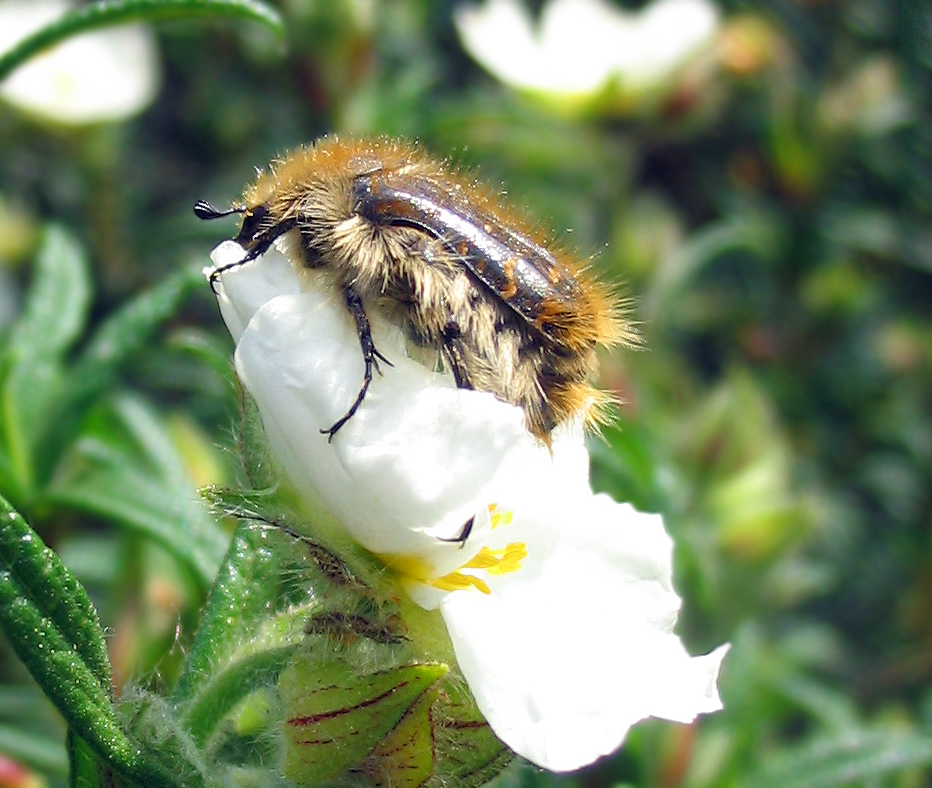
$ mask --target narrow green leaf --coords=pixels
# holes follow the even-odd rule
[[[95,468],[78,478],[57,486],[49,491],[48,502],[80,510],[111,520],[154,540],[184,565],[189,567],[198,583],[205,589],[210,586],[227,547],[228,537],[220,530],[197,498],[194,490],[190,489],[190,496],[180,494],[162,481],[147,474],[139,467],[126,466]]]
[[[208,680],[212,666],[225,662],[243,640],[244,634],[265,618],[279,594],[279,580],[280,562],[276,551],[270,548],[270,540],[276,538],[276,534],[245,520],[237,528],[207,600],[196,636],[173,695],[176,702],[181,703],[199,693],[202,684]]]
[[[114,785],[113,775],[93,749],[70,728],[66,744],[70,761],[69,788],[109,788]]]
[[[198,329],[187,327],[174,332],[168,339],[167,345],[171,350],[188,353],[198,359],[201,364],[211,369],[233,389],[235,377],[231,360],[232,344],[228,337],[223,337]]]
[[[137,297],[104,320],[69,370],[64,371],[60,391],[47,418],[47,435],[40,460],[49,468],[60,456],[62,447],[72,441],[90,404],[114,382],[123,363],[143,351],[156,329],[176,314],[181,303],[196,289],[204,286],[204,279],[199,270],[190,267],[175,274]]]
[[[135,22],[155,22],[164,20],[221,17],[240,18],[261,23],[279,37],[284,37],[284,26],[281,17],[272,7],[258,0],[103,0],[96,3],[78,7],[58,20],[23,40],[15,47],[0,57],[0,83],[20,65],[44,50],[78,34],[110,26]]]
[[[60,738],[53,738],[41,734],[34,730],[26,730],[20,725],[12,725],[0,724],[0,752],[37,771],[62,777],[68,774],[68,759]]]
[[[79,247],[63,230],[53,227],[46,231],[37,261],[35,277],[23,316],[13,328],[2,361],[3,372],[0,393],[0,433],[9,474],[14,480],[14,488],[25,498],[31,496],[42,474],[36,463],[37,448],[55,422],[53,413],[62,390],[62,357],[84,326],[90,299],[90,289],[86,262]]]
[[[18,583],[24,587],[42,615],[48,617],[74,647],[84,663],[94,674],[101,689],[109,695],[111,685],[110,663],[103,632],[95,609],[82,585],[64,565],[55,552],[45,546],[40,538],[17,512],[0,495],[0,565],[10,571]]]
[[[148,402],[135,395],[124,394],[116,397],[113,403],[113,410],[123,426],[130,434],[135,444],[144,452],[146,459],[154,465],[160,477],[170,485],[179,487],[178,492],[188,499],[193,499],[191,481],[184,461],[172,439],[164,421]],[[225,548],[227,541],[224,537],[223,542]]]
[[[72,405],[94,396],[113,380],[121,364],[143,349],[157,327],[176,314],[181,303],[194,291],[205,286],[205,281],[199,267],[189,267],[174,274],[134,299],[103,321],[72,368],[69,377],[69,388]]]
[[[69,722],[87,738],[97,750],[129,764],[134,758],[134,748],[125,738],[112,711],[109,695],[102,688],[81,657],[49,618],[43,615],[26,590],[7,569],[0,569],[0,621],[15,651],[40,686]]]
[[[678,311],[674,306],[690,282],[706,267],[728,251],[742,249],[764,256],[777,246],[776,231],[771,225],[769,216],[747,216],[743,221],[725,220],[709,226],[691,236],[688,242],[683,244],[658,272],[650,290],[645,296],[641,312],[649,322],[655,315],[661,324],[668,324]]]
[[[657,462],[648,449],[650,442],[645,430],[641,425],[625,423],[618,427],[614,425],[604,429],[602,439],[591,440],[589,447],[592,464],[592,483],[595,490],[608,492],[618,500],[628,501],[643,511],[657,511],[663,504],[663,493],[658,487],[656,476]]]
[[[173,774],[152,761],[124,733],[117,719],[108,694],[101,687],[81,657],[49,618],[43,615],[26,590],[7,568],[0,570],[0,623],[17,655],[42,689],[77,733],[116,770],[147,786],[170,788],[187,788],[177,784]]]
[[[46,358],[60,356],[78,336],[84,327],[91,296],[88,266],[82,249],[66,231],[56,226],[50,226],[44,234],[37,258],[34,277],[24,312],[12,330],[7,351],[18,359],[39,357]]]
[[[857,731],[809,740],[804,745],[778,754],[765,763],[759,775],[748,784],[749,788],[842,788],[886,776],[905,769],[932,766],[932,735],[913,731]]]

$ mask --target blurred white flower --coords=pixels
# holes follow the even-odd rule
[[[702,657],[690,657],[673,631],[680,602],[672,586],[672,544],[658,515],[643,514],[589,490],[587,457],[581,428],[570,426],[554,436],[552,454],[525,430],[521,410],[486,393],[456,388],[451,376],[435,373],[405,355],[404,336],[393,326],[370,314],[376,348],[393,364],[375,377],[361,407],[329,442],[321,432],[340,418],[355,398],[363,376],[363,360],[354,322],[339,295],[299,274],[274,248],[252,263],[224,270],[217,283],[221,312],[236,343],[235,368],[257,405],[271,447],[292,484],[313,505],[323,503],[353,538],[395,570],[414,601],[428,609],[439,608],[461,670],[484,716],[502,742],[535,764],[556,771],[577,769],[618,748],[632,724],[650,715],[684,722],[721,707],[716,682],[726,646]],[[238,262],[245,252],[235,242],[224,242],[211,255],[216,269]]]
[[[149,105],[157,93],[160,80],[157,50],[152,32],[144,26],[134,25],[81,34],[36,56],[12,73],[0,86],[0,97],[25,112],[63,124],[79,125],[122,120],[135,115]],[[9,51],[14,45],[46,25],[62,17],[74,5],[66,0],[3,0],[0,4],[0,54]]]
[[[719,25],[719,12],[709,0],[656,0],[639,11],[631,13],[601,0],[552,0],[544,6],[536,27],[527,8],[518,0],[486,0],[482,6],[459,6],[454,17],[463,46],[479,63],[501,81],[523,91],[569,102],[586,102],[609,88],[628,94],[645,92],[669,80],[676,70],[712,42]]]

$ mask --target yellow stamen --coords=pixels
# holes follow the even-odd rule
[[[453,572],[443,577],[432,580],[429,584],[441,590],[451,591],[464,590],[471,587],[474,587],[484,594],[490,594],[491,592],[487,584],[479,578],[472,575],[459,572]]]
[[[462,568],[467,569],[480,569],[494,575],[506,574],[520,569],[521,563],[527,555],[527,546],[523,543],[511,543],[502,549],[494,550],[487,547],[482,548],[472,559],[464,564]],[[482,580],[471,574],[457,571],[430,581],[430,585],[443,590],[453,591],[474,587],[483,593],[489,594],[490,590],[487,584]]]
[[[441,577],[430,579],[430,564],[422,558],[414,556],[384,554],[379,556],[387,565],[403,576],[445,591],[454,591],[474,588],[485,594],[491,594],[490,588],[484,580],[474,574],[460,570],[482,570],[491,575],[500,575],[518,571],[528,553],[526,543],[514,542],[501,549],[483,548],[455,571]],[[488,505],[492,528],[510,524],[512,519],[512,510],[501,511],[495,503]]]
[[[498,527],[504,525],[508,525],[511,523],[513,511],[509,510],[503,511],[498,510],[497,504],[492,503],[488,507],[491,517],[491,527],[493,530]]]

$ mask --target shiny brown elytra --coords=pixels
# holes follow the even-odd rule
[[[501,202],[500,195],[407,144],[388,140],[345,140],[326,138],[273,162],[245,192],[242,204],[223,212],[199,201],[194,212],[204,220],[240,212],[244,218],[237,240],[248,252],[238,266],[260,256],[280,237],[293,264],[332,276],[355,320],[366,365],[362,389],[344,417],[325,432],[331,438],[360,406],[381,357],[373,344],[367,315],[377,309],[402,326],[413,344],[437,350],[440,364],[451,371],[458,386],[486,391],[523,408],[528,430],[548,445],[553,428],[584,410],[591,425],[599,419],[609,398],[589,382],[597,367],[596,348],[633,340],[633,333],[623,319],[619,302],[589,274],[585,267],[558,249],[548,247],[533,227]]]

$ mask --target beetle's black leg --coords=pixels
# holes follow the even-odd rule
[[[214,295],[218,295],[217,282],[221,274],[225,272],[239,267],[259,257],[265,250],[256,247],[245,255],[242,259],[235,262],[224,265],[218,268],[213,269],[210,273],[208,281]]]
[[[460,534],[452,538],[437,537],[438,541],[454,543],[459,543],[462,548],[468,539],[475,524],[475,515],[466,521]]]
[[[451,317],[444,328],[442,338],[444,350],[458,388],[473,389],[472,385],[465,370],[466,366],[463,362],[460,344],[461,329],[458,323]]]
[[[245,206],[236,206],[227,210],[219,210],[206,201],[200,199],[193,207],[194,214],[201,220],[212,220],[235,214],[244,214],[245,218],[239,234],[235,239],[248,253],[239,261],[222,266],[210,272],[209,283],[214,295],[218,294],[217,282],[221,274],[228,270],[236,268],[258,258],[267,251],[278,237],[286,233],[295,226],[295,219],[290,219],[267,227],[268,210],[262,205],[250,210]]]
[[[356,399],[346,414],[328,429],[322,429],[320,433],[328,435],[328,442],[332,442],[333,437],[340,428],[354,415],[364,399],[373,376],[373,369],[382,374],[378,363],[379,359],[392,367],[391,362],[378,352],[374,345],[369,322],[359,295],[352,286],[348,285],[343,288],[346,305],[354,318],[365,364],[364,380]]]

